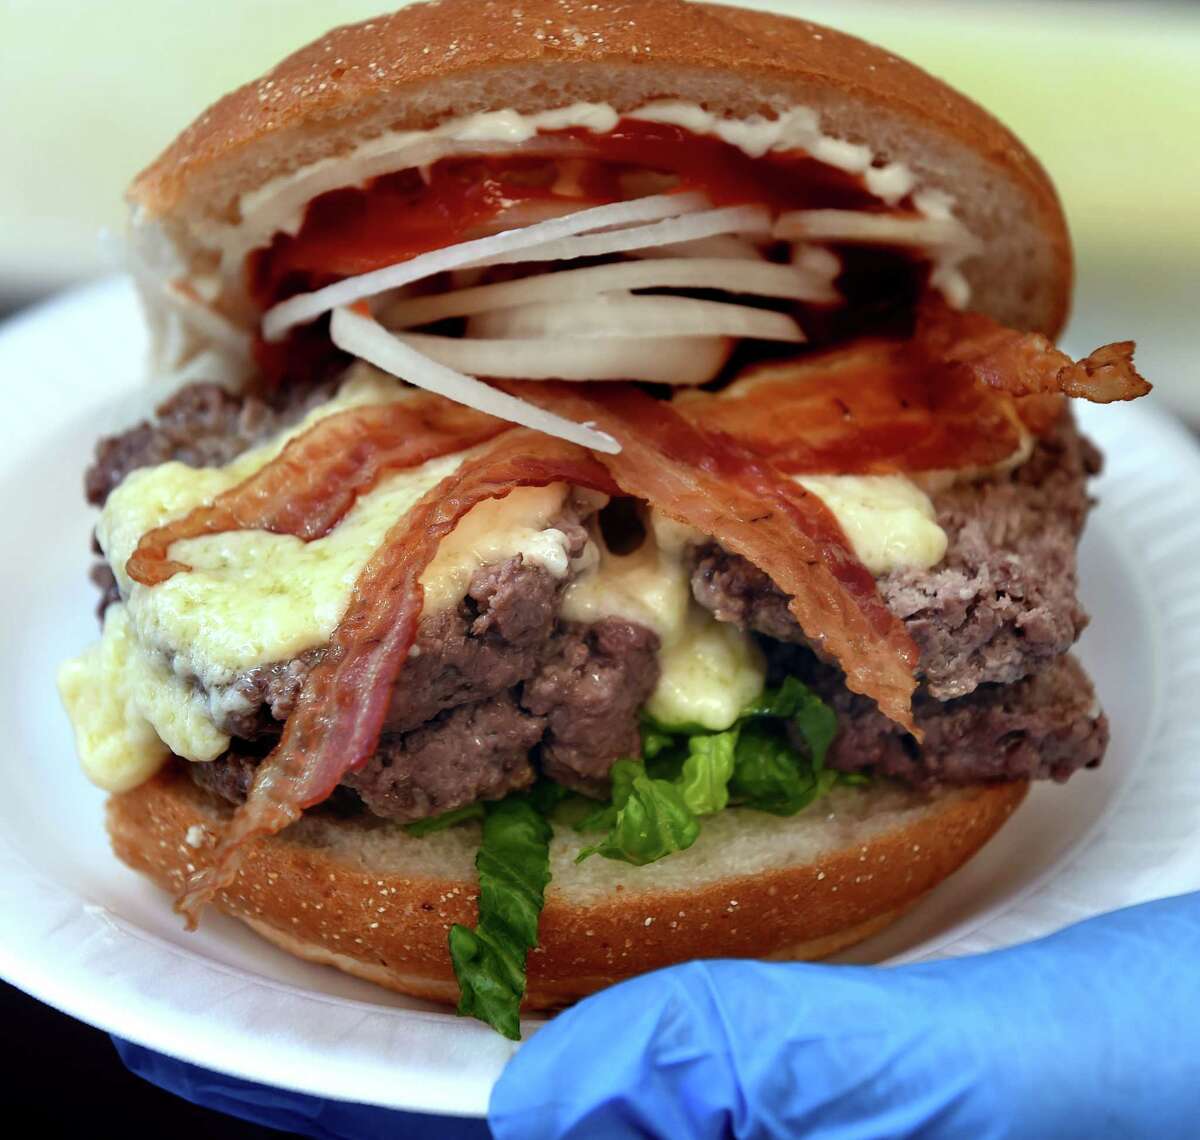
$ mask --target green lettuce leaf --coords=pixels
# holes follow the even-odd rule
[[[837,731],[836,713],[799,680],[790,676],[776,689],[764,691],[762,697],[744,712],[731,786],[732,795],[743,805],[782,816],[794,815],[824,794],[838,781],[838,775],[824,768],[826,755]],[[804,756],[797,752],[787,732],[788,722],[797,729],[804,742],[808,755]]]
[[[632,791],[634,781],[638,775],[644,774],[645,770],[642,764],[628,759],[623,759],[615,762],[610,772],[611,788],[609,804],[595,806],[575,824],[576,830],[583,832],[604,831],[609,830],[616,825],[620,811],[626,804]]]
[[[721,811],[731,802],[784,816],[798,812],[839,782],[865,783],[865,777],[840,775],[825,768],[826,754],[838,728],[834,712],[802,683],[791,677],[750,704],[732,727],[722,732],[643,721],[641,760],[621,759],[612,767],[610,803],[597,805],[548,780],[497,803],[471,805],[406,827],[412,835],[425,835],[468,819],[483,819],[483,838],[476,860],[480,883],[479,920],[474,930],[458,924],[449,932],[450,953],[460,989],[459,1013],[479,1018],[513,1040],[519,1039],[519,1007],[526,988],[526,957],[535,944],[549,871],[550,815],[582,831],[605,832],[603,838],[579,851],[577,861],[596,855],[641,866],[691,846],[699,835],[701,817]]]
[[[724,732],[692,735],[688,743],[688,754],[683,764],[678,784],[684,802],[694,815],[699,816],[713,814],[724,809],[729,801],[729,783],[734,771],[739,728],[735,727]]]
[[[584,817],[576,827],[582,831],[608,831],[607,838],[580,851],[577,862],[596,854],[642,866],[692,845],[699,832],[698,817],[722,810],[728,802],[728,783],[733,772],[737,729],[725,732],[696,734],[686,741],[686,757],[678,741],[671,739],[669,748],[658,748],[652,763],[655,770],[632,761],[622,760],[613,765],[611,803]]]
[[[781,816],[794,815],[827,791],[836,780],[836,773],[809,764],[794,751],[783,732],[769,723],[750,723],[742,731],[738,746],[735,767],[730,787],[734,797],[740,804]]]
[[[835,713],[801,681],[789,677],[778,688],[765,690],[727,731],[714,732],[690,726],[672,726],[645,716],[642,727],[643,765],[626,759],[613,766],[611,802],[583,816],[575,825],[580,831],[607,831],[606,838],[579,851],[578,860],[597,854],[642,866],[691,845],[699,833],[700,818],[721,811],[731,802],[785,816],[794,814],[828,791],[839,778],[824,768],[825,757],[838,728]],[[794,726],[803,743],[799,751],[789,738],[788,725]]]
[[[575,859],[579,862],[595,854],[641,866],[691,846],[699,833],[699,823],[686,803],[680,790],[674,783],[648,776],[640,766],[624,761],[631,768],[638,769],[625,792],[624,776],[621,785],[624,801],[619,808],[613,805],[615,816],[604,839],[581,850]]]
[[[548,818],[562,802],[572,795],[568,788],[548,778],[541,777],[536,782],[525,794],[536,810]]]
[[[837,721],[835,711],[795,677],[788,677],[778,688],[765,690],[761,697],[743,711],[742,720],[766,717],[793,721],[805,739],[813,766],[823,768],[828,749],[837,732]]]
[[[538,923],[549,878],[549,844],[553,830],[529,795],[517,795],[486,805],[481,845],[475,861],[479,876],[479,917],[475,930],[457,924],[449,931],[450,954],[460,990],[459,1014],[479,1018],[510,1039],[520,1040],[519,1009],[526,985],[526,959],[529,950],[536,946]]]
[[[422,837],[468,820],[483,819],[485,814],[485,806],[483,802],[477,801],[441,814],[404,825],[404,829],[407,833],[416,837]]]
[[[421,837],[470,820],[482,820],[485,816],[485,801],[477,801],[449,811],[404,825],[404,831],[416,837]],[[527,791],[520,794],[529,799],[536,810],[547,817],[551,816],[557,806],[571,794],[567,788],[549,779],[541,778]]]
[[[661,753],[677,744],[676,735],[666,728],[647,716],[643,720],[641,731],[642,755],[644,760],[648,761],[653,759]]]

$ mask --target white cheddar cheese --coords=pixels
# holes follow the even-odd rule
[[[731,624],[718,622],[706,611],[693,603],[687,620],[675,638],[663,647],[660,656],[661,673],[659,682],[647,705],[647,712],[662,724],[696,726],[712,730],[722,730],[732,725],[743,709],[761,693],[764,685],[765,665],[760,651],[751,637]]]
[[[948,538],[936,521],[934,507],[928,495],[910,479],[900,475],[873,476],[826,475],[794,477],[803,487],[819,497],[835,516],[859,561],[876,577],[901,568],[929,569],[943,559]]]
[[[275,457],[287,440],[322,417],[356,405],[408,398],[412,390],[365,366],[356,366],[338,394],[290,431],[221,468],[196,469],[174,462],[132,472],[108,498],[96,534],[120,584],[125,604],[112,610],[102,642],[63,669],[63,695],[77,730],[86,770],[102,787],[131,786],[137,779],[118,770],[121,754],[128,757],[129,770],[147,775],[169,750],[196,761],[209,760],[228,747],[228,738],[214,727],[214,714],[237,704],[236,692],[220,691],[241,672],[256,665],[286,660],[327,642],[347,609],[357,578],[390,529],[429,490],[457,468],[470,452],[445,457],[385,477],[324,537],[310,541],[253,529],[180,541],[171,546],[171,557],[192,567],[151,588],[129,580],[124,565],[144,533],[231,489]],[[518,555],[561,578],[568,572],[567,536],[551,525],[561,510],[568,488],[562,484],[521,489],[476,507],[443,542],[423,577],[426,613],[455,605],[465,594],[472,574],[481,566]]]
[[[170,672],[161,658],[145,652],[133,637],[124,607],[118,603],[108,608],[102,639],[60,669],[58,680],[60,693],[74,728],[79,756],[86,775],[95,784],[110,792],[128,791],[153,775],[173,750],[199,760],[212,760],[229,746],[229,738],[216,730],[208,716],[207,706],[198,690]]]
[[[762,658],[749,634],[719,622],[692,600],[686,554],[687,545],[702,536],[651,511],[650,532],[638,549],[625,556],[589,544],[588,559],[566,591],[562,614],[568,621],[591,622],[613,615],[652,628],[660,636],[660,679],[646,709],[663,723],[696,725],[713,730],[728,729],[745,705],[762,691],[765,672]]]

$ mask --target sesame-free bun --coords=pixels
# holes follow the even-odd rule
[[[981,785],[930,794],[879,781],[867,788],[840,788],[790,820],[734,808],[706,820],[695,846],[643,869],[594,856],[578,866],[572,859],[586,839],[568,829],[557,829],[551,852],[552,873],[536,950],[529,957],[528,1009],[557,1007],[634,974],[694,958],[747,956],[809,960],[834,954],[880,930],[974,855],[1000,827],[1025,796],[1026,783]],[[475,923],[477,883],[473,862],[480,835],[477,825],[464,825],[418,839],[384,821],[316,815],[250,848],[233,885],[218,896],[216,905],[288,952],[418,997],[451,1002],[458,996],[446,945],[450,925]],[[196,786],[179,761],[148,782],[108,800],[108,830],[118,857],[171,893],[179,893],[191,869],[207,865],[217,833],[232,810],[226,802]]]
[[[624,112],[656,99],[684,99],[725,117],[771,116],[798,104],[817,110],[826,136],[869,145],[879,161],[903,161],[917,174],[921,186],[951,193],[962,221],[985,243],[985,252],[965,265],[974,307],[1011,326],[1056,334],[1067,315],[1072,270],[1069,240],[1059,201],[1042,167],[1007,129],[971,101],[911,64],[844,33],[782,16],[681,0],[522,0],[437,0],[333,31],[211,106],[135,181],[130,189],[135,255],[160,278],[183,267],[183,278],[211,277],[219,260],[211,234],[238,223],[240,196],[300,167],[345,154],[355,145],[388,130],[427,129],[456,116],[511,107],[529,113],[581,102],[607,102]],[[248,328],[257,318],[237,279],[226,274],[213,304]]]

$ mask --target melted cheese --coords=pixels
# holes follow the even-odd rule
[[[837,519],[857,558],[873,575],[880,576],[901,568],[929,569],[943,559],[948,538],[935,519],[935,511],[927,494],[913,481],[901,475],[873,476],[832,475],[828,476],[797,476],[795,481],[820,498]]]
[[[700,535],[651,512],[651,534],[634,553],[622,556],[590,544],[576,579],[566,588],[562,612],[567,621],[592,622],[608,616],[620,617],[655,630],[661,640],[659,682],[646,708],[663,723],[698,725],[715,731],[730,727],[744,706],[762,690],[766,668],[749,634],[719,622],[692,600],[685,550]]]
[[[78,753],[85,773],[94,784],[112,793],[130,789],[154,774],[172,751],[185,753],[198,760],[211,760],[227,748],[230,739],[217,731],[208,717],[208,709],[199,691],[171,673],[161,657],[144,652],[132,633],[124,607],[118,603],[107,610],[102,640],[61,667],[58,678],[60,694],[74,727]]]
[[[744,708],[762,692],[765,679],[765,662],[753,638],[735,626],[718,621],[693,602],[684,625],[660,653],[660,680],[646,707],[647,711],[660,722],[670,725],[694,725],[713,730],[722,730],[731,726]]]
[[[627,555],[614,554],[602,544],[589,543],[582,560],[576,565],[577,576],[566,588],[561,613],[566,620],[587,623],[612,616],[640,624],[656,632],[664,644],[678,635],[687,620],[691,597],[684,552],[689,534],[652,511],[650,536],[633,552]]]
[[[63,692],[79,735],[81,752],[96,758],[98,740],[107,732],[132,756],[148,756],[153,744],[144,735],[149,725],[173,752],[194,760],[213,759],[229,742],[212,724],[238,698],[221,688],[254,665],[286,660],[328,641],[347,608],[356,579],[393,524],[470,453],[448,456],[382,479],[327,536],[310,542],[262,531],[241,531],[176,542],[169,553],[193,568],[151,588],[129,580],[124,568],[141,535],[240,483],[274,457],[288,439],[323,416],[358,404],[407,398],[411,390],[364,366],[357,366],[335,399],[321,406],[295,428],[223,468],[194,469],[175,462],[133,472],[110,496],[97,527],[97,537],[119,581],[124,601],[99,645],[65,668]],[[568,572],[567,536],[550,525],[561,509],[567,488],[561,484],[543,488],[523,488],[474,508],[444,542],[422,577],[428,614],[458,603],[478,567],[518,555],[560,577]],[[106,775],[114,759],[85,760],[85,767],[104,787],[124,777]],[[108,694],[89,712],[89,683],[95,692]]]
[[[634,553],[622,556],[590,543],[576,578],[566,589],[562,612],[565,619],[588,623],[612,615],[652,628],[661,639],[659,682],[647,705],[647,712],[665,723],[696,725],[712,730],[727,729],[763,687],[766,667],[751,635],[718,620],[692,600],[685,549],[703,537],[651,511],[650,536]],[[838,521],[859,560],[876,576],[904,567],[928,568],[943,559],[948,538],[936,522],[932,502],[916,484],[902,476],[805,476],[796,478],[806,489],[819,496]]]

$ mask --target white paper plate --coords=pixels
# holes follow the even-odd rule
[[[137,388],[144,342],[130,288],[122,281],[74,292],[8,325],[0,334],[0,378],[8,410],[0,424],[0,508],[6,547],[0,566],[4,654],[0,660],[0,723],[6,729],[0,805],[0,971],[9,981],[78,1018],[196,1064],[311,1093],[406,1109],[466,1115],[484,1113],[490,1088],[513,1046],[481,1026],[286,956],[233,922],[209,913],[199,934],[185,934],[165,897],[109,854],[101,819],[103,797],[77,771],[71,736],[52,684],[56,665],[96,636],[86,537],[92,520],[80,492],[81,473],[97,435],[111,420],[112,401]],[[1100,771],[1080,773],[1067,788],[1040,786],[991,846],[905,920],[853,958],[901,961],[993,948],[1050,931],[1084,915],[1200,886],[1200,849],[1192,837],[1200,817],[1200,735],[1194,710],[1200,686],[1200,453],[1185,431],[1148,405],[1082,411],[1085,425],[1109,455],[1082,553],[1085,604],[1096,617],[1080,648],[1115,727],[1109,757]]]

